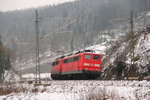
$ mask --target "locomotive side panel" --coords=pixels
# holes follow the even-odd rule
[[[79,66],[78,68],[79,64],[80,56],[79,55],[75,55],[77,56],[73,56],[68,58],[63,59],[62,66],[62,74],[72,74],[77,73],[77,72],[79,68]]]

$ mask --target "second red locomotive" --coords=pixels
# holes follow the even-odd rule
[[[84,51],[76,53],[75,54],[69,55],[65,57],[61,57],[57,59],[52,63],[51,74],[52,79],[61,79],[59,80],[64,79],[95,79],[99,77],[101,73],[102,65],[102,55],[93,53],[93,51],[88,50],[84,50]]]

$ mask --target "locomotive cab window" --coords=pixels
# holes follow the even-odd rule
[[[54,66],[58,65],[59,61],[56,61],[52,63],[52,66]]]
[[[55,63],[57,66],[59,62],[57,61]]]
[[[85,55],[84,54],[84,59],[91,59],[91,55],[87,55],[89,54]]]
[[[93,59],[96,60],[100,60],[100,56],[96,55],[94,55]]]
[[[56,65],[54,64],[56,63],[52,62],[52,66]]]

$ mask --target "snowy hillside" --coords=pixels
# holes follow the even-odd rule
[[[148,21],[147,22],[143,22],[143,17],[141,17],[141,16],[136,19],[135,18],[135,23],[134,34],[133,43],[132,40],[131,35],[126,36],[126,37],[121,40],[116,41],[113,45],[109,51],[107,51],[107,54],[104,60],[104,69],[105,71],[103,72],[108,73],[103,76],[104,77],[109,79],[116,78],[123,78],[133,77],[137,77],[141,78],[146,77],[150,75],[150,37],[150,25],[149,21],[150,19],[149,12],[145,14],[144,15],[144,19]],[[134,49],[134,59],[131,55],[133,52]],[[131,62],[132,60],[132,64],[131,66]],[[107,77],[110,76],[111,74],[111,77]],[[134,65],[133,63],[134,61]]]
[[[108,67],[111,62],[112,65],[115,60],[116,60],[117,56],[124,52],[126,50],[126,62],[127,66],[129,65],[131,61],[130,60],[132,59],[127,59],[127,58],[131,58],[130,55],[129,50],[127,50],[125,49],[127,48],[130,41],[124,42],[121,46],[120,44],[115,47],[115,45],[113,44],[118,43],[115,41],[122,41],[121,38],[125,38],[126,33],[127,35],[128,30],[125,29],[126,26],[129,26],[129,23],[127,23],[119,26],[118,28],[109,30],[101,31],[100,30],[100,34],[96,37],[95,38],[93,43],[92,44],[94,45],[90,45],[86,47],[81,48],[84,49],[91,49],[96,51],[96,53],[100,54],[107,55],[108,58],[112,58],[108,60],[107,59],[108,63],[104,65],[106,69]],[[139,14],[139,17],[135,18],[134,21],[135,27],[134,29],[136,33],[135,35],[138,42],[137,43],[135,47],[135,57],[138,58],[140,54],[140,60],[135,63],[139,66],[146,66],[146,64],[149,62],[145,60],[148,56],[145,56],[150,54],[144,53],[143,49],[144,50],[148,50],[149,42],[149,35],[143,35],[145,34],[140,32],[144,31],[143,28],[146,28],[146,25],[149,25],[150,19],[150,12],[145,12],[141,14]],[[68,52],[67,50],[63,49],[62,50],[50,51],[50,49],[48,46],[45,53],[41,54],[40,55],[41,62],[41,66],[46,63],[49,63],[54,59],[61,55],[67,54]],[[27,59],[23,58],[22,57],[21,62],[22,70],[32,67],[35,67],[35,58],[32,56],[28,56]],[[107,52],[111,45],[114,45],[114,49],[115,51],[110,51],[114,53],[112,54],[108,54],[108,52]],[[19,57],[17,61],[16,60],[16,65],[15,65],[18,70],[20,69],[20,64]],[[144,67],[144,69],[141,67],[137,67],[140,68],[138,72],[143,73],[147,70],[146,67]],[[119,48],[116,52],[115,48],[117,50],[118,46],[120,46]],[[143,37],[145,39],[146,36],[146,40],[143,41]],[[141,61],[144,60],[144,62]],[[63,46],[62,48],[64,48]],[[147,60],[149,60],[148,58]],[[143,70],[140,70],[141,69]]]

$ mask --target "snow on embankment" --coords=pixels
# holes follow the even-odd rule
[[[141,73],[149,72],[150,70],[150,29],[149,32],[144,32],[146,33],[142,34],[141,35],[136,46],[135,47],[135,53],[136,57],[140,58],[135,62],[137,65],[139,69],[137,70]]]
[[[20,80],[20,76],[19,76],[14,72],[11,70],[9,71],[5,71],[4,78],[4,83],[9,83],[10,81],[10,83],[14,82],[18,82]]]
[[[105,51],[107,47],[101,44],[96,44],[98,45],[91,46],[85,49],[94,50],[96,52],[94,53],[101,54],[105,54]]]
[[[123,78],[128,77],[141,77],[150,75],[150,26],[147,26],[147,27],[141,30],[140,30],[134,34],[133,43],[131,36],[129,36],[124,40],[117,42],[116,43],[110,50],[107,55],[105,59],[103,60],[107,61],[104,63],[105,68],[107,69],[108,75],[105,74],[106,78],[108,76],[113,76],[108,78],[109,79],[114,78],[118,78],[118,76]],[[134,58],[131,56],[133,49],[134,51]],[[131,58],[134,63],[132,67],[131,66]],[[110,73],[112,74],[109,74]]]
[[[77,81],[49,81],[49,86],[38,86],[34,87],[33,84],[13,84],[13,87],[20,87],[24,89],[24,91],[15,93],[16,92],[6,95],[0,96],[0,99],[13,100],[21,100],[19,99],[28,100],[89,100],[88,97],[88,96],[93,95],[95,98],[94,100],[96,99],[97,96],[101,96],[102,98],[106,98],[110,100],[150,100],[150,81],[79,81],[75,80]]]
[[[29,79],[35,79],[36,78],[36,74],[26,74],[22,75],[22,78],[27,79],[31,80]],[[51,79],[51,73],[41,73],[40,76],[41,79]]]

